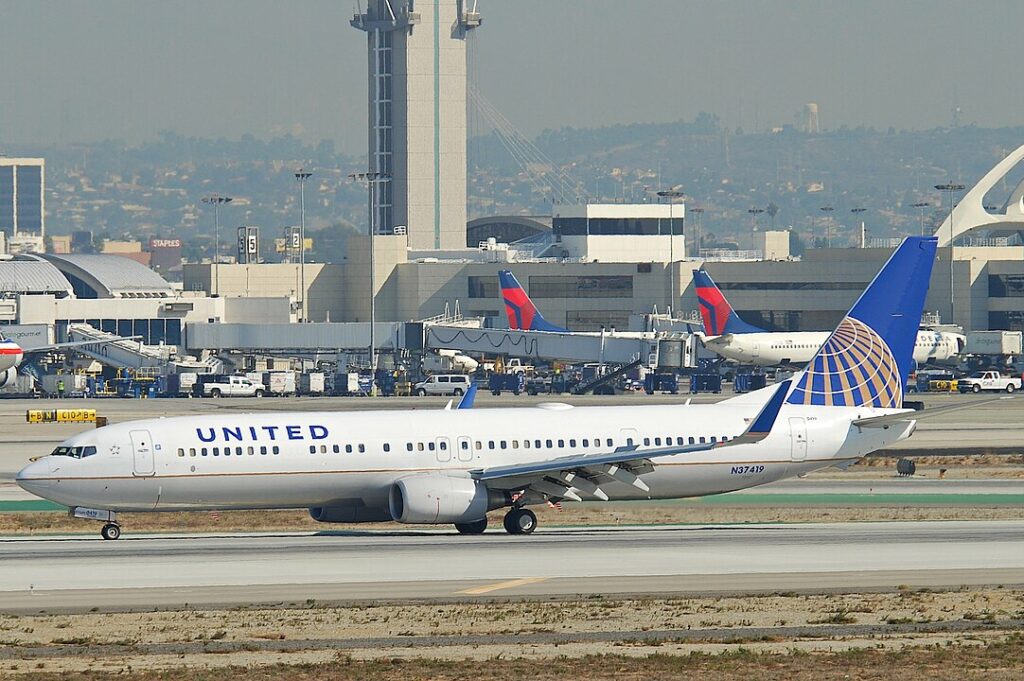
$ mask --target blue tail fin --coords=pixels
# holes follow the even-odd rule
[[[501,270],[499,274],[499,282],[509,322],[509,328],[513,330],[523,330],[557,332],[567,332],[568,330],[550,323],[541,314],[511,271]]]
[[[693,270],[693,276],[702,318],[706,334],[710,336],[718,336],[726,334],[738,334],[763,332],[765,330],[749,324],[743,321],[728,302],[719,288],[704,269]]]
[[[893,254],[802,373],[795,378],[795,386],[787,401],[792,404],[835,406],[869,406],[883,408],[898,408],[902,407],[904,384],[911,370],[913,352],[936,252],[936,237],[908,237]]]

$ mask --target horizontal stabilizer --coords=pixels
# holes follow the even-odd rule
[[[863,428],[872,428],[885,427],[894,423],[922,420],[956,411],[967,409],[972,409],[1003,400],[1015,399],[1015,397],[999,397],[990,399],[927,409],[915,411],[909,410],[898,413],[858,419],[853,421],[852,425]]]

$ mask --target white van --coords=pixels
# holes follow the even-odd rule
[[[471,386],[469,376],[457,374],[437,374],[431,376],[415,385],[413,392],[416,396],[437,395],[447,395],[462,396]]]

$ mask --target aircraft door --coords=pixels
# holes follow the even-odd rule
[[[789,420],[791,435],[791,460],[795,462],[801,462],[806,459],[808,442],[807,437],[806,419],[801,417],[791,417]]]
[[[452,453],[449,438],[443,437],[435,439],[435,452],[438,463],[449,463],[452,459]]]
[[[752,343],[752,349],[751,353],[753,358],[756,358],[760,357],[760,343],[756,341]]]
[[[138,477],[143,477],[155,475],[155,466],[153,448],[153,444],[148,430],[131,430],[130,435],[133,452],[133,474]]]
[[[474,457],[472,442],[470,438],[466,436],[461,436],[457,438],[456,447],[457,457],[460,462],[471,462]]]

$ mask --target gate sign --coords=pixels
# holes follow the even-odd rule
[[[237,235],[238,262],[243,264],[259,262],[259,226],[243,226],[238,228]]]
[[[55,410],[28,410],[26,413],[26,421],[29,423],[77,423],[96,422],[97,418],[95,409],[57,409]]]

